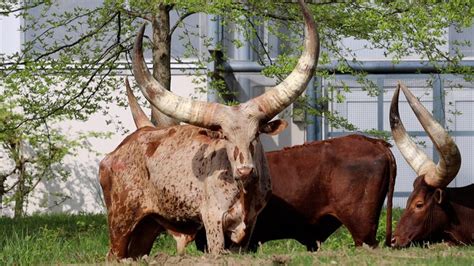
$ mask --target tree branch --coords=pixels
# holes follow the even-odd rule
[[[251,19],[247,17],[247,20],[250,25],[251,25],[254,30],[256,34],[255,34],[258,41],[262,48],[265,55],[269,61],[270,65],[273,65],[273,62],[270,55],[265,46],[265,44],[263,40],[261,38],[258,32],[258,30],[255,25],[251,20]],[[260,62],[263,66],[264,62],[264,61],[259,58]]]
[[[152,21],[152,19],[151,15],[141,14],[137,12],[123,8],[121,11],[128,15],[129,17],[138,18],[136,17],[141,18],[150,22]]]
[[[67,25],[72,22],[78,19],[83,17],[88,16],[100,10],[100,8],[98,8],[91,10],[90,11],[83,14],[78,15],[73,18],[70,19],[62,22],[61,23],[48,28],[40,34],[30,41],[29,40],[30,45],[25,49],[23,49],[23,54],[25,54],[25,51],[29,50],[34,42],[35,42],[46,34],[50,31],[59,27]]]
[[[120,50],[109,57],[105,60],[94,70],[85,84],[79,92],[75,95],[59,106],[51,110],[45,114],[40,116],[29,118],[23,120],[13,127],[0,130],[2,132],[9,130],[17,129],[27,122],[36,120],[40,120],[45,119],[50,116],[62,109],[63,109],[72,102],[77,99],[84,94],[87,88],[96,76],[103,68],[109,61],[124,51],[124,49],[120,49]],[[106,54],[113,49],[106,49],[107,52],[103,54],[99,59],[104,58]],[[91,68],[96,66],[94,64]],[[118,46],[115,43],[114,46]],[[96,61],[97,64],[100,61]]]
[[[78,44],[84,40],[89,38],[96,34],[101,30],[115,18],[121,12],[116,12],[112,17],[95,30],[90,32],[87,34],[82,36],[74,42],[61,46],[60,46],[53,50],[49,52],[43,54],[36,58],[35,61],[37,61],[45,57],[49,56],[58,52],[64,49],[72,47]]]
[[[7,193],[9,192],[16,187],[16,185],[21,181],[19,180],[18,180],[8,188],[3,190],[5,191],[3,192]]]
[[[182,22],[188,17],[196,13],[194,12],[186,12],[185,14],[181,15],[173,26],[171,27],[169,35],[170,37],[170,39],[173,33],[177,28],[181,22]]]
[[[17,169],[15,167],[13,170],[8,173],[0,175],[0,179],[2,182],[2,184],[5,179],[6,181],[6,178],[12,175],[16,172]]]
[[[45,3],[47,1],[40,1],[30,5],[26,5],[15,9],[10,9],[6,6],[9,4],[3,3],[3,8],[5,8],[5,10],[0,11],[0,15],[3,16],[7,16],[11,13],[15,13],[21,11],[31,9],[39,6]]]
[[[86,98],[85,103],[82,108],[81,108],[75,111],[79,112],[85,107],[90,100],[97,92],[101,87],[106,77],[110,74],[113,69],[114,68],[109,68],[105,75],[102,75],[100,80],[97,84],[93,92]],[[124,51],[121,48],[121,51],[117,52],[115,58],[112,62],[114,62],[119,59],[120,54]]]

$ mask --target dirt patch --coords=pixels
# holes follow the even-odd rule
[[[235,254],[219,255],[214,255],[206,254],[202,256],[196,256],[184,255],[182,256],[170,255],[163,253],[159,253],[152,257],[145,257],[140,260],[141,261],[151,265],[182,265],[186,266],[188,265],[197,266],[220,265],[234,266],[247,265],[287,265],[291,260],[291,256],[283,255],[277,255],[269,256],[266,258],[260,258],[252,256]]]

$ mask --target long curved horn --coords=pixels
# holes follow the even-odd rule
[[[134,121],[135,124],[138,129],[147,126],[154,127],[154,126],[143,111],[139,105],[135,96],[132,91],[127,77],[125,80],[127,95],[128,101]]]
[[[155,106],[151,105],[151,107],[152,113],[151,111],[152,122],[157,128],[161,128],[173,126],[181,124],[179,122],[179,121],[168,116],[159,111]]]
[[[405,159],[419,176],[424,175],[426,183],[434,187],[446,187],[456,175],[460,167],[461,159],[459,151],[453,140],[439,123],[437,123],[431,115],[419,101],[404,85],[399,83],[392,99],[390,110],[390,124],[393,137],[400,151]],[[414,143],[408,135],[400,119],[398,108],[398,100],[400,87],[402,89],[413,111],[429,136],[440,154],[440,160],[437,165]]]
[[[398,148],[405,159],[415,172],[419,175],[425,174],[434,170],[435,166],[434,162],[422,151],[410,137],[407,133],[405,128],[400,118],[398,106],[399,98],[400,84],[398,84],[393,96],[391,103],[390,110],[390,124],[393,138]]]
[[[427,175],[426,182],[431,185],[437,187],[445,187],[456,177],[461,165],[461,155],[457,146],[454,141],[444,128],[435,120],[431,114],[408,89],[405,85],[400,84],[400,86],[405,95],[410,106],[433,143],[440,156],[439,162],[436,166],[434,175]]]
[[[136,79],[144,95],[154,106],[167,115],[180,121],[203,127],[212,127],[218,125],[222,119],[220,114],[225,105],[191,100],[177,96],[167,90],[157,81],[152,77],[144,61],[142,46],[142,42],[145,26],[144,24],[140,29],[134,45],[133,70]],[[258,106],[258,108],[250,108],[258,111],[253,114],[258,119],[265,120],[269,120],[293,102],[305,89],[315,70],[319,54],[319,38],[316,25],[309,10],[306,6],[303,0],[298,0],[304,15],[305,27],[305,49],[292,73],[283,81],[273,89],[258,97],[247,102],[245,106]]]
[[[260,110],[264,113],[264,119],[268,120],[272,118],[296,100],[296,99],[306,88],[308,83],[312,77],[316,68],[319,56],[320,44],[318,29],[310,11],[303,0],[298,0],[303,13],[305,25],[305,31],[304,50],[298,61],[294,70],[280,83],[273,88],[262,95],[251,100],[254,103],[258,105]]]
[[[134,55],[132,61],[133,72],[136,80],[142,92],[149,102],[162,112],[167,115],[180,121],[198,126],[207,127],[211,127],[218,124],[217,120],[215,117],[222,105],[215,103],[210,103],[192,100],[178,96],[165,89],[161,84],[152,77],[144,61],[142,44],[146,23],[140,29],[135,41],[134,48]]]

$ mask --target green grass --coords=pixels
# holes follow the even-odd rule
[[[272,241],[262,245],[256,253],[244,254],[237,253],[220,256],[213,256],[197,251],[192,243],[187,249],[187,256],[176,256],[175,244],[172,238],[166,235],[161,235],[156,241],[149,258],[143,259],[142,263],[175,264],[191,265],[196,263],[209,264],[254,265],[273,265],[277,264],[298,265],[331,264],[358,265],[377,265],[381,264],[400,265],[410,264],[433,265],[474,265],[474,247],[450,247],[445,244],[432,245],[427,248],[414,247],[401,250],[393,250],[383,246],[385,231],[385,218],[383,213],[381,220],[377,237],[381,244],[377,249],[363,248],[355,248],[350,234],[343,227],[335,233],[322,245],[321,250],[315,253],[306,252],[304,247],[294,240],[286,240]],[[0,218],[0,265],[17,264],[76,264],[105,263],[105,257],[108,250],[108,238],[106,220],[105,215],[77,215],[55,214],[34,216],[18,219]],[[401,210],[396,210],[394,220],[398,219]]]
[[[0,265],[11,264],[37,264],[60,263],[88,263],[105,261],[105,255],[108,250],[108,234],[105,215],[75,215],[55,214],[53,215],[37,215],[18,219],[0,218]]]

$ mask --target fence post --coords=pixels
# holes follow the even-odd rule
[[[314,87],[315,93],[315,97],[314,101],[315,105],[319,110],[323,111],[324,105],[320,104],[322,103],[317,103],[319,99],[323,97],[322,92],[323,94],[322,87],[322,77],[315,77],[315,89]],[[322,115],[318,115],[320,116],[315,116],[314,122],[316,126],[315,127],[315,134],[316,140],[323,140],[323,120]]]
[[[438,121],[444,128],[445,126],[445,115],[444,104],[445,102],[443,80],[439,74],[435,74],[433,80],[433,116],[437,122]],[[439,159],[439,156],[436,150],[437,149],[433,149],[433,159],[436,163]]]
[[[211,43],[209,47],[210,52],[212,51],[214,57],[217,48],[222,39],[222,31],[220,23],[220,16],[214,15],[208,15],[208,19],[207,23],[208,29],[208,37],[211,38]],[[219,101],[217,92],[213,88],[212,90],[210,85],[212,81],[211,75],[208,75],[207,80],[207,102],[217,102]],[[216,70],[216,61],[212,60],[207,64],[207,68],[209,73],[214,73]]]
[[[312,114],[308,114],[305,123],[306,121],[306,141],[309,142],[316,140],[316,132],[317,128],[316,123],[316,116]],[[316,108],[316,102],[315,83],[315,77],[313,76],[307,85],[306,94],[308,98],[308,103],[311,109],[312,108]]]
[[[378,96],[377,97],[377,110],[378,114],[377,119],[377,130],[382,131],[384,130],[384,82],[384,78],[382,77],[377,77]]]

